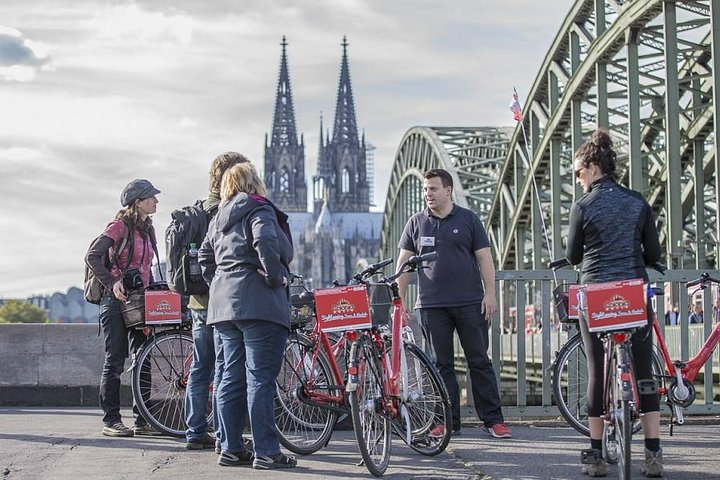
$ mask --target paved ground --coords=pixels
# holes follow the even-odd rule
[[[359,456],[351,431],[336,431],[327,448],[313,455],[299,458],[299,468],[278,472],[258,471],[243,467],[229,468],[216,466],[216,455],[210,451],[196,452],[185,451],[183,440],[165,437],[108,438],[100,435],[100,410],[83,408],[0,408],[0,472],[3,480],[32,479],[173,479],[258,479],[282,475],[283,480],[346,478],[372,478],[365,468],[356,466]],[[502,440],[490,438],[478,427],[465,427],[461,436],[454,437],[446,452],[436,457],[424,457],[407,448],[400,439],[394,438],[391,465],[384,477],[390,479],[455,480],[478,479],[587,479],[579,473],[579,449],[586,448],[587,440],[560,423],[512,423],[514,438]],[[664,427],[662,441],[665,450],[666,478],[683,480],[720,479],[717,461],[720,455],[720,419],[691,420],[682,427],[676,427],[674,437],[669,437]],[[643,442],[639,437],[634,443],[636,474],[640,479],[639,465]],[[608,478],[616,478],[617,470],[612,466]]]

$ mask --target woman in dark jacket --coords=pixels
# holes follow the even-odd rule
[[[566,255],[572,265],[582,263],[582,283],[594,283],[641,278],[648,282],[646,267],[660,260],[661,249],[651,208],[641,194],[617,184],[614,178],[616,167],[616,156],[609,133],[597,129],[575,154],[574,165],[575,175],[586,194],[571,207]],[[604,347],[597,334],[589,331],[586,320],[581,314],[580,326],[588,363],[588,400],[587,405],[591,447],[585,456],[584,472],[590,476],[605,476],[607,472],[606,461],[602,458]],[[645,441],[645,461],[641,470],[647,477],[661,477],[663,470],[659,434],[660,415],[658,394],[654,393],[640,395],[641,422]],[[637,380],[652,380],[652,353],[653,343],[651,323],[654,313],[648,304],[647,311],[648,324],[632,336],[632,348]]]
[[[251,163],[242,163],[234,166],[223,175],[220,208],[210,225],[199,255],[204,277],[210,286],[208,323],[215,327],[223,343],[225,370],[217,392],[218,417],[223,433],[222,452],[218,462],[221,466],[253,465],[255,469],[288,468],[296,466],[296,459],[281,453],[274,420],[275,381],[280,369],[290,325],[290,307],[287,286],[293,249],[286,215],[278,210],[265,197],[265,188]],[[254,453],[246,450],[241,436],[247,413],[249,414],[253,437]],[[242,398],[247,388],[248,413],[244,412]]]
[[[100,303],[99,320],[103,330],[105,358],[100,385],[100,406],[104,410],[102,435],[113,436],[151,435],[160,433],[150,427],[134,406],[135,427],[131,429],[123,424],[120,413],[120,378],[128,353],[128,346],[134,353],[146,339],[142,331],[125,326],[121,308],[127,299],[128,289],[123,279],[124,273],[136,268],[144,288],[151,284],[151,267],[154,254],[155,233],[150,216],[156,212],[158,202],[156,195],[160,193],[148,180],[138,179],[127,184],[121,195],[121,203],[124,209],[118,212],[115,220],[108,225],[103,233],[91,246],[86,257],[87,264],[105,289]],[[105,264],[105,258],[116,259],[109,267]],[[123,249],[116,254],[123,244],[123,237],[128,239]]]

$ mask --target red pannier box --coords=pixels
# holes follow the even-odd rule
[[[182,319],[181,310],[181,298],[179,294],[168,290],[145,290],[145,322],[147,325],[168,324],[180,324]]]
[[[575,320],[579,319],[578,298],[579,284],[571,284],[568,288],[568,318]]]
[[[588,314],[587,318],[589,330],[593,332],[636,328],[647,325],[647,299],[646,286],[643,279],[628,280],[591,284],[580,288],[584,295]]]
[[[345,286],[326,289],[318,289],[314,290],[317,318],[321,330],[325,332],[365,329],[372,326],[367,290],[365,285],[356,285],[352,286]]]

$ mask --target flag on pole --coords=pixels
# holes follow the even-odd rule
[[[513,113],[513,117],[516,122],[522,121],[521,107],[519,102],[517,93],[513,93],[511,102],[510,109]]]

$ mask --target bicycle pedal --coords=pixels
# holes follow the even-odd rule
[[[653,379],[644,379],[642,380],[638,380],[637,383],[638,391],[640,395],[648,395],[657,393],[657,382]]]
[[[581,464],[597,464],[602,458],[600,450],[590,448],[592,449],[585,449],[581,450]]]

